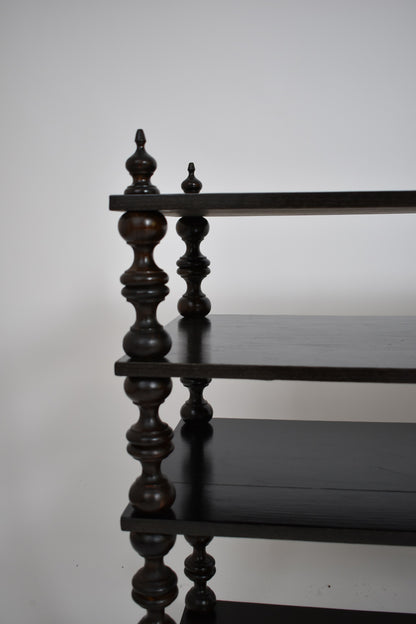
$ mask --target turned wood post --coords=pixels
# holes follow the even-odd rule
[[[120,218],[119,227],[121,235],[134,248],[134,260],[132,266],[120,277],[124,287],[121,293],[136,307],[137,321],[124,338],[123,344],[126,354],[136,359],[149,360],[161,359],[171,347],[170,337],[156,319],[156,308],[169,292],[166,283],[169,277],[154,263],[153,250],[166,231],[166,220],[160,212],[127,212]],[[142,473],[130,489],[130,501],[139,512],[154,513],[171,506],[175,497],[174,487],[161,472],[161,462],[173,449],[171,428],[160,420],[158,412],[159,408],[171,391],[172,383],[169,378],[155,379],[126,377],[125,390],[130,399],[140,408],[140,419],[127,433],[128,452],[142,463]],[[125,194],[159,194],[158,189],[149,181],[156,168],[156,162],[145,150],[145,137],[142,130],[138,130],[136,137],[137,151],[125,162],[134,182],[126,189]]]
[[[178,312],[185,317],[200,318],[205,316],[211,311],[211,303],[201,289],[201,282],[210,272],[209,266],[211,262],[200,252],[200,244],[208,233],[209,229],[208,221],[203,217],[195,216],[184,216],[177,221],[176,231],[186,244],[185,254],[177,262],[178,269],[177,273],[185,280],[187,287],[185,294],[181,297],[178,303]],[[194,177],[195,165],[190,163],[188,169],[189,174],[182,184],[182,188],[185,193],[199,193],[202,187],[202,183]]]
[[[156,319],[157,306],[164,300],[169,291],[167,285],[168,275],[157,266],[153,257],[154,248],[165,235],[167,227],[166,219],[162,213],[150,211],[124,213],[119,221],[119,233],[134,250],[134,259],[130,268],[125,271],[121,277],[123,285],[122,294],[134,306],[136,313],[136,321],[124,338],[123,347],[127,355],[136,359],[158,359],[167,354],[171,346],[171,338]],[[133,178],[133,184],[126,189],[125,194],[159,194],[158,189],[150,183],[150,178],[156,168],[156,162],[144,149],[145,139],[143,131],[139,129],[136,136],[137,151],[126,161],[126,167]]]
[[[208,459],[205,455],[205,447],[210,441],[214,433],[211,424],[199,421],[198,425],[185,423],[181,429],[181,436],[186,440],[189,451],[189,456],[183,468],[190,477],[190,489],[186,503],[192,511],[202,518],[206,516],[204,488],[206,483],[210,481],[211,466]],[[185,574],[195,584],[187,593],[185,600],[186,607],[191,611],[202,614],[214,610],[216,603],[216,597],[213,591],[206,584],[216,573],[214,557],[206,553],[206,546],[214,539],[210,536],[197,536],[185,535],[185,538],[193,548],[193,552],[185,559]]]
[[[172,384],[171,379],[167,378],[152,379],[127,377],[124,385],[127,396],[140,408],[140,417],[137,423],[131,427],[127,433],[128,445],[127,450],[133,457],[141,462],[142,468],[142,473],[131,487],[129,494],[129,498],[134,508],[143,513],[155,513],[170,507],[175,500],[175,488],[161,471],[161,463],[173,450],[172,438],[173,434],[172,429],[165,423],[161,421],[158,413],[159,407],[171,392]]]
[[[156,314],[159,303],[164,300],[169,291],[167,285],[168,275],[156,265],[153,256],[154,249],[166,233],[167,223],[162,213],[155,211],[131,211],[124,214],[119,221],[119,233],[133,249],[134,257],[131,267],[122,274],[121,281],[124,286],[122,293],[135,309],[137,319],[124,338],[123,345],[126,354],[136,360],[160,360],[167,354],[171,346],[171,338],[157,320]],[[170,378],[156,378],[126,377],[124,385],[126,394],[139,409],[139,419],[127,432],[128,452],[141,463],[142,472],[130,489],[129,500],[139,514],[156,514],[170,508],[175,498],[175,488],[161,470],[161,463],[173,450],[173,430],[159,418],[159,408],[171,392],[172,382]],[[134,548],[144,559],[144,566],[134,575],[132,598],[147,611],[140,624],[176,624],[165,612],[165,608],[177,597],[177,575],[163,563],[163,558],[175,544],[175,536],[146,534],[132,532],[131,541]],[[125,194],[159,194],[158,189],[149,181],[156,168],[156,162],[145,150],[145,137],[142,130],[138,130],[136,137],[137,151],[126,161],[126,167],[133,179],[132,184],[125,190]]]
[[[206,553],[206,546],[212,541],[213,537],[193,536],[185,536],[185,538],[193,548],[193,553],[186,558],[184,571],[187,577],[194,582],[194,586],[187,594],[185,600],[186,607],[190,610],[202,613],[210,611],[215,607],[216,601],[215,593],[207,586],[207,582],[215,575],[215,561],[213,557]]]
[[[177,262],[178,269],[177,273],[186,280],[187,290],[178,303],[178,310],[184,318],[202,318],[209,314],[211,307],[211,303],[201,289],[201,282],[210,272],[209,266],[211,262],[200,252],[200,244],[209,231],[208,221],[203,217],[191,216],[180,218],[177,223],[176,230],[187,246],[185,253]],[[208,422],[212,417],[212,407],[203,397],[203,390],[210,383],[211,379],[203,379],[181,378],[183,385],[189,389],[190,396],[180,411],[184,422]],[[182,183],[181,188],[186,193],[199,193],[202,188],[202,184],[195,176],[195,167],[193,163],[189,163],[188,170],[188,176]]]
[[[131,532],[130,537],[132,546],[144,559],[144,565],[133,578],[132,585],[132,599],[147,611],[147,615],[142,618],[139,624],[176,624],[165,612],[165,608],[174,601],[178,594],[177,577],[175,573],[164,564],[163,557],[172,549],[177,536],[146,534]]]
[[[180,411],[182,419],[187,423],[207,423],[213,417],[213,409],[203,396],[203,392],[205,388],[211,381],[211,379],[197,378],[180,378],[182,384],[189,389],[189,399],[185,402]]]

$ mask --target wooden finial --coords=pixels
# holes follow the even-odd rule
[[[195,166],[192,161],[188,166],[188,172],[189,174],[187,178],[182,182],[181,186],[182,190],[186,193],[199,193],[202,188],[202,183],[196,178],[194,174],[195,170]]]
[[[159,194],[159,190],[149,181],[155,171],[157,166],[156,160],[146,152],[144,147],[146,140],[143,130],[139,129],[136,134],[135,140],[137,147],[136,152],[126,160],[126,168],[133,179],[133,183],[125,190],[125,194]]]

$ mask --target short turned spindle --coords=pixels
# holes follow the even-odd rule
[[[143,513],[155,513],[170,507],[175,500],[175,488],[161,471],[161,463],[173,450],[172,438],[173,434],[172,430],[167,424],[162,422],[159,416],[159,407],[171,392],[172,383],[169,378],[150,379],[146,378],[133,378],[127,377],[125,381],[125,390],[130,399],[139,407],[140,417],[137,423],[131,427],[127,433],[128,444],[127,451],[142,464],[142,473],[132,486],[129,495],[130,501],[135,509]]]
[[[211,541],[213,537],[193,536],[185,536],[185,539],[193,546],[193,553],[185,559],[185,573],[188,578],[193,581],[194,585],[187,594],[185,600],[186,607],[191,611],[202,613],[210,611],[215,607],[216,601],[216,597],[213,591],[207,586],[207,582],[215,575],[215,561],[213,557],[206,553],[206,547]]]
[[[203,392],[205,388],[211,381],[211,379],[195,378],[181,378],[182,384],[189,389],[189,399],[185,402],[180,411],[182,419],[187,423],[207,423],[213,417],[213,408],[203,396]]]
[[[177,536],[152,534],[130,533],[131,545],[144,559],[144,566],[134,575],[132,583],[133,587],[132,592],[133,600],[147,611],[147,615],[142,618],[139,624],[175,624],[171,617],[165,614],[165,610],[177,597],[178,591],[176,574],[164,563],[163,558],[172,549]]]
[[[186,282],[187,290],[178,303],[178,311],[183,317],[200,318],[206,316],[211,311],[211,304],[208,298],[201,290],[201,282],[210,272],[209,266],[211,262],[200,252],[200,244],[208,233],[209,229],[208,221],[203,217],[195,216],[184,216],[177,221],[176,231],[186,244],[185,254],[177,261],[178,273]],[[195,169],[194,164],[190,163],[188,169],[189,174],[182,184],[182,188],[185,193],[198,193],[202,187],[202,183],[196,179],[194,173]]]

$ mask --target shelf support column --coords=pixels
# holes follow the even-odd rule
[[[210,229],[208,222],[204,217],[196,216],[183,217],[178,220],[176,228],[177,232],[186,244],[185,254],[177,261],[178,273],[185,281],[188,289],[178,302],[178,311],[186,319],[202,319],[210,313],[211,304],[207,296],[201,291],[201,282],[210,272],[209,266],[211,262],[200,252],[200,245]],[[211,379],[180,378],[183,385],[189,389],[190,396],[180,411],[184,421],[188,423],[199,422],[208,422],[212,417],[212,408],[203,397],[203,390],[210,383]],[[188,170],[188,176],[183,182],[181,186],[184,193],[199,193],[202,188],[202,183],[194,176],[195,168],[194,163],[189,163]]]
[[[177,262],[178,273],[186,282],[187,290],[178,303],[178,311],[184,318],[183,323],[196,319],[204,319],[211,311],[211,303],[201,289],[202,280],[210,273],[210,261],[200,252],[200,245],[209,231],[209,222],[202,216],[180,217],[175,228],[187,247],[185,253]],[[209,612],[215,607],[216,598],[214,593],[206,584],[215,575],[215,559],[206,553],[206,547],[213,537],[195,536],[184,536],[193,548],[193,553],[185,559],[185,573],[195,586],[186,594],[185,604],[190,611],[201,613]],[[181,408],[181,416],[185,423],[185,427],[192,428],[188,433],[193,437],[192,430],[196,437],[192,444],[198,452],[203,433],[210,430],[209,422],[213,415],[212,406],[203,398],[203,391],[212,380],[207,378],[181,378],[181,382],[189,391],[189,398]],[[195,165],[191,162],[188,167],[188,176],[181,185],[184,193],[199,193],[203,185],[194,175]],[[203,332],[203,325],[197,330]],[[195,428],[199,429],[199,435]]]
[[[130,536],[132,547],[145,559],[145,564],[136,574],[133,578],[132,599],[147,611],[147,615],[142,618],[139,624],[175,624],[174,620],[165,613],[165,608],[175,600],[178,594],[177,576],[169,567],[164,564],[163,557],[172,549],[177,536],[145,534],[132,532]]]
[[[207,582],[215,575],[215,561],[213,557],[206,553],[206,546],[212,541],[213,537],[193,536],[185,535],[185,539],[193,548],[193,553],[186,558],[185,563],[185,573],[188,578],[194,582],[194,586],[187,594],[185,600],[186,607],[191,611],[195,611],[199,613],[203,613],[211,611],[216,606],[216,597],[213,591],[207,586]]]
[[[136,321],[124,338],[123,347],[127,355],[140,360],[159,359],[167,354],[171,346],[171,338],[157,320],[156,311],[159,304],[170,293],[167,285],[168,275],[156,265],[153,256],[154,249],[166,233],[167,223],[163,214],[157,211],[139,212],[132,211],[124,213],[119,221],[119,233],[133,249],[134,253],[133,265],[121,275],[121,281],[124,286],[122,293],[134,307],[136,312]],[[133,178],[133,184],[126,189],[125,194],[159,194],[158,189],[150,183],[150,178],[156,168],[156,161],[144,150],[145,138],[142,130],[138,130],[136,137],[137,151],[126,161],[126,167]]]
[[[180,411],[181,416],[185,423],[198,423],[202,424],[210,421],[213,415],[213,408],[203,396],[203,391],[211,381],[211,379],[198,378],[180,378],[181,382],[189,391],[189,399],[185,402]]]
[[[133,249],[134,259],[131,267],[120,277],[124,286],[122,293],[136,310],[136,321],[123,339],[124,352],[133,359],[141,361],[162,359],[170,350],[171,338],[156,318],[157,307],[165,298],[169,291],[167,285],[168,275],[157,266],[153,257],[154,249],[166,233],[167,225],[164,215],[156,211],[133,211],[124,213],[119,221],[119,233]],[[173,450],[173,430],[159,418],[159,408],[171,392],[172,383],[170,378],[155,378],[127,377],[124,384],[126,394],[140,410],[139,420],[127,432],[128,452],[141,463],[142,472],[130,489],[129,500],[136,511],[141,514],[157,514],[170,508],[175,498],[175,487],[161,471],[161,463]],[[147,610],[147,614],[141,619],[141,624],[175,624],[165,612],[165,608],[176,598],[178,591],[176,574],[164,564],[163,558],[174,545],[176,537],[172,536],[134,532],[130,535],[133,548],[144,558],[144,566],[134,575],[132,596],[135,602]],[[126,161],[126,167],[134,180],[124,194],[159,194],[158,189],[149,181],[156,168],[156,161],[144,150],[145,138],[143,130],[138,130],[136,137],[137,151]]]
[[[210,272],[209,266],[211,262],[200,252],[200,244],[209,231],[209,223],[203,216],[184,216],[178,220],[176,228],[177,232],[186,245],[186,252],[177,262],[178,269],[177,273],[185,280],[187,287],[185,294],[180,299],[178,303],[178,311],[184,318],[202,318],[209,314],[211,307],[210,299],[201,291],[201,282]],[[199,193],[202,187],[202,183],[196,179],[194,174],[195,168],[194,164],[190,163],[188,169],[189,174],[182,184],[182,188],[185,193]]]

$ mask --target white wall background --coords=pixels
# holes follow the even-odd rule
[[[130,262],[130,251],[117,234],[116,215],[107,212],[107,195],[122,192],[129,182],[123,161],[134,151],[133,137],[138,126],[146,130],[149,151],[159,162],[154,182],[162,192],[177,192],[192,159],[207,192],[396,189],[416,188],[415,2],[411,0],[285,0],[197,1],[17,0],[2,5],[2,107],[1,122],[3,221],[1,232],[2,299],[1,554],[0,602],[3,622],[49,624],[136,622],[140,611],[129,598],[130,578],[141,563],[117,525],[138,466],[124,452],[124,433],[137,415],[112,372],[113,361],[121,354],[121,341],[133,314],[119,294],[118,277]],[[214,219],[204,249],[212,262],[212,276],[204,282],[215,312],[414,314],[416,309],[415,216]],[[416,552],[405,548],[215,539],[211,549],[219,564],[212,586],[220,598],[367,609],[416,611],[415,584]],[[206,392],[218,415],[300,418],[414,420],[415,389],[411,387],[217,381]],[[156,255],[160,266],[171,271],[182,249],[171,220],[169,233]],[[178,619],[187,582],[180,571],[188,548],[180,537],[168,560],[180,574],[181,597],[169,611]],[[163,323],[172,317],[184,285],[172,272],[170,297],[159,309]],[[175,390],[161,413],[173,426],[186,392],[175,383]]]

